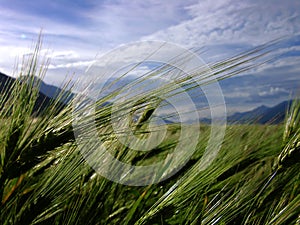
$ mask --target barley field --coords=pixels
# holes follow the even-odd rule
[[[27,80],[15,82],[11,88],[1,92],[0,109],[0,196],[1,200],[0,213],[0,224],[6,225],[13,224],[25,225],[30,224],[79,224],[150,224],[254,224],[300,224],[300,105],[296,99],[287,114],[285,122],[275,125],[240,124],[227,125],[224,139],[221,148],[212,162],[202,170],[201,164],[210,130],[210,125],[200,125],[201,132],[195,150],[189,160],[177,173],[161,182],[142,186],[131,186],[116,183],[96,173],[78,149],[72,126],[74,117],[71,113],[73,105],[69,104],[59,110],[59,99],[52,102],[47,109],[36,114],[33,110],[38,94],[38,86],[33,76],[43,77],[47,69],[47,60],[40,65],[37,62],[41,45],[39,41],[33,55],[26,65],[27,70],[20,72],[27,74]],[[97,133],[111,154],[116,158],[131,165],[149,165],[167,157],[177,143],[182,127],[176,123],[167,125],[166,138],[150,153],[130,151],[118,143],[110,125],[110,105],[103,105],[107,98],[95,103],[104,106],[97,108]],[[254,66],[248,62],[253,62],[266,54],[267,46],[262,46],[258,48],[221,62],[211,65],[215,77],[219,80],[232,76]],[[145,112],[140,120],[132,124],[132,129],[141,140],[148,135],[146,122],[154,111],[143,106],[152,99],[149,93],[145,93],[144,100],[137,103],[137,107]],[[193,134],[196,128],[191,125],[185,125],[184,133],[187,137]],[[189,85],[190,77],[180,77],[179,82]],[[186,145],[180,152],[183,158],[190,146]],[[172,87],[164,87],[156,91],[166,90],[173,91]],[[195,74],[194,79],[202,79],[201,74]],[[120,110],[124,110],[125,103],[120,105]],[[175,170],[167,165],[166,170]],[[109,165],[113,171],[115,165]],[[93,129],[88,126],[82,129]],[[145,144],[135,143],[140,146]]]

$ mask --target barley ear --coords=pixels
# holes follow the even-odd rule
[[[277,159],[274,170],[275,169],[281,169],[288,166],[298,162],[300,162],[300,99],[296,99],[292,104],[288,112],[285,123],[285,128],[283,138],[283,149]]]

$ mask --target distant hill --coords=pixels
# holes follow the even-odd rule
[[[250,111],[244,112],[239,112],[235,113],[232,115],[227,117],[227,123],[230,124],[243,124],[247,123],[266,124],[277,124],[283,122],[285,118],[288,109],[292,103],[292,100],[288,100],[290,101],[285,101],[278,104],[272,107],[268,107],[263,105],[256,108]],[[211,119],[205,118],[200,120],[200,122],[205,123],[211,123]]]
[[[240,123],[238,124],[245,123],[272,124],[277,124],[284,121],[285,116],[286,112],[292,101],[285,101],[273,107],[268,107],[263,105],[250,111],[244,112],[237,112],[232,115],[227,117],[227,121],[229,124]],[[33,111],[37,112],[41,107],[40,112],[44,109],[55,99],[59,96],[63,96],[59,108],[64,107],[75,95],[69,91],[64,91],[60,88],[53,85],[46,84],[41,80],[40,88],[40,92]],[[0,93],[6,88],[9,90],[11,86],[15,81],[16,79],[6,75],[0,72]],[[109,92],[132,82],[133,78],[130,77],[117,83],[112,86]],[[207,118],[203,118],[200,122],[203,123],[211,123],[211,120]],[[172,121],[166,120],[165,123],[172,123]],[[106,83],[110,84],[114,80],[110,80]]]
[[[4,89],[7,84],[9,88],[15,80],[15,79],[4,74],[0,72],[0,91],[4,90]]]
[[[284,101],[272,107],[261,106],[253,110],[246,112],[240,113],[236,113],[232,115],[227,118],[228,123],[248,123],[269,124],[277,124],[283,122],[287,111],[292,102],[293,101]]]
[[[66,103],[68,103],[74,96],[74,94],[69,91],[65,91],[58,87],[53,85],[50,85],[42,81],[40,78],[36,77],[35,78],[36,82],[40,82],[40,92],[48,97],[52,99],[55,99],[59,97],[61,102]],[[17,78],[22,80],[22,76]]]
[[[68,96],[67,95],[66,93],[62,93],[61,89],[51,85],[46,84],[43,82],[41,82],[40,91],[34,107],[34,113],[40,113],[51,104],[51,103],[61,92],[64,96]],[[13,83],[17,80],[16,79],[0,72],[0,93],[6,90],[9,91],[12,87]],[[58,111],[66,105],[66,103],[71,99],[65,97],[57,107]]]

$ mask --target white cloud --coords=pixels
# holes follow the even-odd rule
[[[179,24],[157,32],[151,35],[145,37],[142,39],[155,39],[171,41],[191,47],[196,46],[221,44],[240,44],[255,45],[263,43],[282,36],[293,35],[300,32],[299,13],[295,8],[300,8],[300,4],[293,1],[285,1],[285,3],[272,1],[264,1],[263,5],[260,1],[246,1],[221,0],[213,2],[207,1],[199,1],[199,3],[186,7],[190,15],[194,18],[183,21]]]
[[[252,70],[251,72],[260,76],[262,76],[264,72],[268,76],[270,75],[267,73],[275,73],[276,71],[282,73],[281,75],[284,76],[285,74],[285,78],[288,78],[290,73],[291,74],[300,73],[300,69],[299,64],[300,60],[300,56],[297,55],[293,56],[289,56],[277,58],[277,59],[270,62],[264,64]]]
[[[77,72],[78,76],[82,76],[86,68],[92,63],[96,56],[116,47],[120,44],[140,40],[152,40],[169,41],[185,47],[207,47],[208,52],[203,54],[203,59],[218,60],[278,37],[287,36],[286,46],[282,47],[275,52],[284,56],[257,69],[249,71],[264,78],[267,82],[272,83],[274,88],[258,92],[262,96],[283,91],[281,86],[275,88],[274,83],[280,84],[284,80],[296,80],[300,73],[299,56],[300,46],[288,41],[298,35],[298,42],[300,35],[299,11],[300,2],[292,0],[281,1],[277,0],[268,0],[264,1],[252,0],[241,1],[237,0],[218,0],[214,1],[206,0],[197,1],[193,0],[184,1],[180,0],[168,1],[151,0],[141,1],[132,1],[120,0],[116,1],[100,1],[94,2],[92,7],[72,9],[67,5],[61,6],[61,1],[55,1],[56,6],[67,11],[73,10],[78,19],[72,22],[68,17],[62,18],[62,13],[54,19],[46,14],[41,16],[30,11],[23,11],[20,7],[15,10],[1,6],[0,41],[0,64],[1,72],[12,74],[15,59],[29,53],[29,49],[41,28],[44,28],[44,48],[51,49],[46,54],[52,58],[46,78],[50,81],[59,83],[69,73]],[[252,93],[248,90],[235,90],[228,94],[229,97],[235,98],[242,97],[247,98]],[[35,4],[39,4],[46,9],[42,4],[52,4],[52,1],[44,2],[35,0]],[[140,70],[133,73],[141,73],[146,72],[148,68],[140,68]],[[251,84],[246,84],[250,86],[258,86]],[[81,18],[86,23],[80,22]]]
[[[227,93],[226,92],[226,97],[231,98],[237,98],[250,97],[250,93],[244,90],[239,90],[239,88],[238,88],[234,90],[231,91],[233,92]]]
[[[50,69],[67,68],[71,68],[76,69],[77,67],[82,68],[86,68],[91,65],[94,61],[77,61],[75,62],[63,64],[53,65],[55,64],[50,64],[48,68]]]
[[[270,87],[269,90],[259,92],[258,95],[263,97],[272,96],[285,93],[285,94],[289,94],[289,91],[285,90],[284,88],[276,87]]]
[[[51,58],[51,69],[64,67],[67,70],[74,66],[77,67],[87,66],[88,62],[94,60],[95,56],[113,48],[121,44],[137,40],[143,35],[150,34],[156,31],[178,23],[189,16],[184,13],[183,8],[187,5],[194,1],[187,1],[183,2],[178,0],[166,3],[159,1],[129,1],[99,2],[93,3],[93,7],[86,9],[76,9],[76,15],[84,20],[89,22],[82,25],[81,23],[65,21],[64,15],[57,15],[57,19],[53,19],[53,15],[49,15],[47,8],[52,9],[62,2],[52,2],[43,3],[36,1],[32,10],[24,9],[19,5],[14,6],[10,3],[1,5],[0,46],[7,46],[0,48],[0,62],[1,72],[11,74],[16,57],[22,57],[24,48],[26,53],[36,38],[41,28],[43,28],[44,40],[44,48],[52,49],[52,54],[48,54]],[[34,9],[43,9],[46,13],[34,14]],[[66,11],[75,10],[64,5]],[[11,7],[4,7],[8,5]]]

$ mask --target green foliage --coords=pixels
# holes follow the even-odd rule
[[[38,62],[41,43],[40,39],[32,57],[26,64],[20,74],[25,76],[25,80],[14,83],[11,89],[1,93],[0,108],[0,197],[1,201],[0,212],[0,224],[132,224],[300,224],[299,130],[299,101],[295,101],[289,112],[284,125],[228,125],[222,147],[213,163],[208,166],[203,165],[202,158],[210,132],[210,125],[201,126],[201,134],[196,150],[189,161],[180,172],[160,183],[141,187],[126,186],[112,182],[97,174],[85,161],[75,142],[72,129],[72,104],[68,105],[61,111],[57,111],[61,99],[54,100],[45,113],[36,117],[33,112],[34,105],[38,95],[38,83],[33,75],[43,78],[48,64],[46,59],[39,67]],[[171,150],[176,146],[181,130],[178,124],[169,124],[165,140],[151,152],[139,152],[131,151],[119,143],[111,125],[111,106],[103,104],[115,97],[120,89],[96,102],[97,127],[89,126],[96,121],[92,118],[85,118],[81,127],[90,133],[97,129],[98,137],[107,147],[109,152],[117,158],[127,163],[137,165],[147,165],[168,157]],[[199,81],[204,85],[210,82],[232,76],[256,65],[254,62],[265,55],[271,45],[265,45],[227,60],[210,65],[213,73],[196,72],[191,76],[183,75],[176,80],[178,84],[192,88],[195,80]],[[152,132],[161,131],[158,124],[153,131],[149,130],[148,123],[156,107],[161,104],[161,100],[154,98],[150,91],[117,104],[118,114],[127,117],[137,112],[142,115],[139,120],[130,124],[132,130],[139,139],[135,144],[139,146],[151,145],[143,140]],[[170,85],[166,85],[153,91],[174,95],[177,89]],[[155,74],[171,69],[161,67],[146,76],[136,80],[136,83],[149,79]],[[192,136],[196,128],[192,125],[185,125],[185,137]],[[127,109],[128,102],[139,99],[133,109]],[[86,140],[86,145],[94,147],[93,142]],[[182,151],[182,155],[187,154],[188,144]],[[131,84],[121,90],[129,90],[135,84]],[[175,170],[166,164],[164,170]],[[157,171],[157,177],[161,177],[163,171]],[[109,165],[112,170],[116,165]],[[142,176],[138,179],[148,179]],[[126,128],[122,132],[126,135]]]

